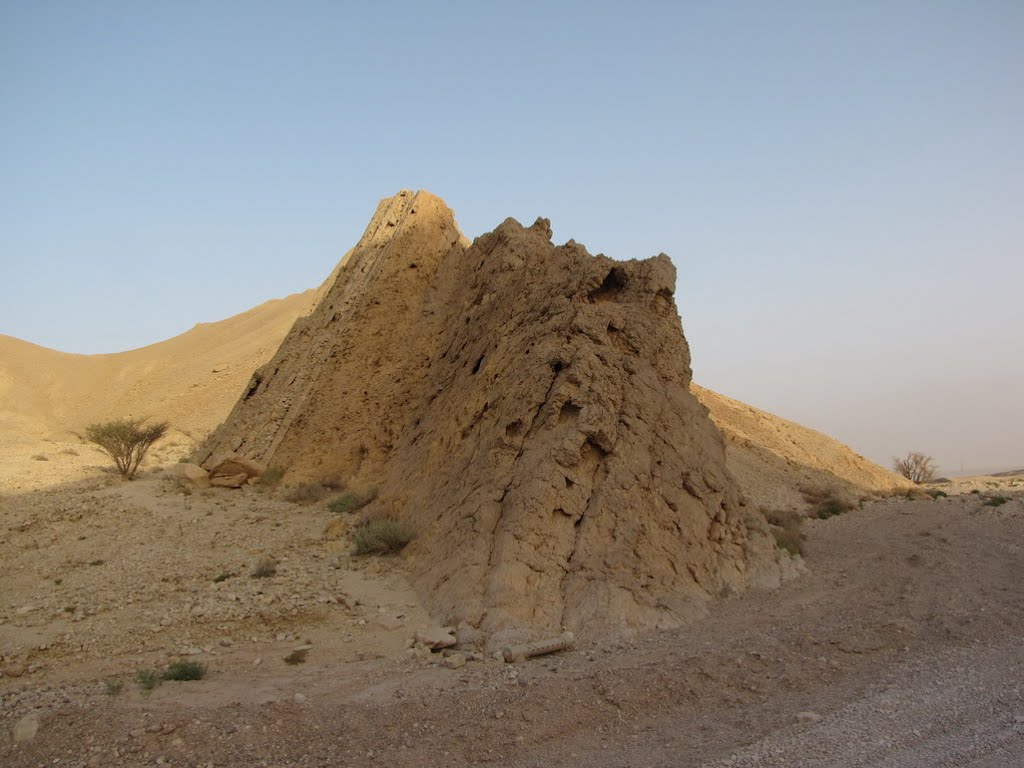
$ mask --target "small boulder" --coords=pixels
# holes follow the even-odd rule
[[[202,464],[203,468],[209,471],[211,478],[222,476],[232,476],[240,474],[244,474],[246,478],[262,476],[266,470],[265,466],[260,463],[244,457],[234,452],[221,452],[214,455]]]
[[[216,476],[212,476],[209,481],[211,486],[216,487],[235,488],[239,488],[246,484],[248,477],[244,472],[232,475]]]
[[[419,630],[415,633],[415,640],[433,650],[438,650],[456,645],[456,638],[448,628],[433,627],[429,629]]]
[[[36,736],[39,728],[39,718],[37,713],[33,712],[19,719],[13,729],[13,739],[16,744],[30,740]]]
[[[204,488],[209,487],[211,483],[208,472],[198,465],[193,463],[177,463],[171,469],[171,474],[178,479],[182,485],[190,485],[199,488]]]
[[[445,658],[444,665],[450,669],[457,669],[465,666],[467,662],[467,658],[464,654],[458,653],[453,653]]]

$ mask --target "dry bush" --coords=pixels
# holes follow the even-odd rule
[[[319,483],[303,483],[290,490],[285,497],[286,501],[299,504],[310,504],[321,501],[329,494],[329,490]]]
[[[355,554],[387,554],[399,551],[415,537],[415,532],[410,526],[389,518],[382,518],[377,520],[363,523],[356,531],[354,536]]]
[[[787,551],[792,555],[802,555],[802,543],[805,537],[802,531],[805,516],[800,512],[793,510],[767,510],[762,512],[769,525],[770,529],[776,541],[778,547]]]
[[[258,561],[251,574],[251,578],[268,578],[273,576],[277,573],[276,569],[277,563],[275,559],[271,557],[265,557]]]
[[[893,467],[895,471],[916,484],[919,484],[932,481],[935,477],[936,465],[933,458],[922,453],[914,451],[909,453],[904,458],[894,458]]]
[[[100,423],[95,423],[86,427],[84,439],[94,444],[114,461],[121,475],[127,480],[132,479],[150,447],[167,433],[168,422],[160,422],[146,426],[144,418],[129,419],[123,418]]]
[[[269,488],[275,488],[281,481],[285,473],[285,469],[277,466],[270,466],[260,477],[258,485]]]
[[[843,497],[833,489],[824,488],[820,489],[801,489],[804,499],[810,507],[810,516],[819,519],[824,519],[850,511],[859,507],[857,503]]]
[[[362,493],[350,491],[344,493],[329,503],[328,507],[330,511],[336,514],[352,513],[361,509],[374,500],[377,496],[377,490],[372,488]]]

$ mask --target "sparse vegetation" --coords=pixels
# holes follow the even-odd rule
[[[276,575],[277,571],[276,569],[277,563],[275,559],[270,557],[266,557],[258,561],[251,574],[252,578],[268,578]]]
[[[267,469],[260,478],[259,483],[262,486],[268,488],[275,488],[281,481],[285,473],[285,469],[281,467],[273,466]]]
[[[935,478],[936,465],[933,458],[920,452],[912,451],[902,458],[894,458],[892,467],[900,474],[916,484],[929,482]]]
[[[123,479],[130,480],[134,476],[150,447],[166,434],[169,425],[165,422],[144,425],[145,419],[139,418],[132,419],[123,418],[100,423],[91,424],[86,429],[84,439],[94,444],[114,461]]]
[[[833,489],[803,489],[802,491],[805,501],[810,505],[810,516],[819,519],[826,519],[858,508],[858,504],[842,497]]]
[[[768,510],[763,512],[778,547],[787,551],[792,555],[802,555],[802,543],[805,538],[802,529],[805,518],[803,514],[794,510]]]
[[[285,664],[294,665],[305,663],[308,652],[308,648],[300,648],[293,651],[283,658]]]
[[[993,496],[988,496],[983,503],[983,506],[998,507],[1010,501],[1010,498],[1002,495],[997,495]]]
[[[62,454],[72,456],[79,456],[79,452],[72,448],[66,448],[61,451]]]
[[[366,522],[358,527],[354,536],[355,554],[388,554],[400,551],[415,537],[415,531],[407,525],[398,521],[388,518],[383,518],[378,520]]]
[[[105,693],[110,697],[116,696],[122,692],[123,688],[123,681],[111,681],[107,681],[105,685]]]
[[[302,504],[310,504],[318,502],[325,498],[330,491],[320,483],[304,483],[295,487],[285,496],[285,500],[293,503]]]
[[[320,485],[331,491],[338,491],[345,490],[347,484],[340,474],[334,473],[324,477],[320,481]]]
[[[932,498],[935,499],[940,498],[944,498],[949,497],[947,493],[939,489],[930,489],[925,492]]]
[[[225,581],[236,576],[237,574],[233,572],[227,571],[219,574],[213,579],[213,583],[220,583]]]
[[[171,663],[164,671],[161,676],[163,680],[176,681],[192,681],[201,679],[206,675],[206,670],[205,666],[196,661],[186,660],[182,660]]]
[[[141,689],[145,692],[150,692],[160,685],[162,680],[159,672],[151,669],[141,669],[136,674],[135,679]]]
[[[343,493],[335,499],[329,503],[328,507],[331,512],[337,514],[353,513],[364,507],[375,499],[377,495],[376,489],[369,489],[368,491],[361,493],[350,491]]]
[[[47,456],[43,454],[35,454],[31,456],[31,460],[39,461],[44,461],[42,462],[49,461]]]

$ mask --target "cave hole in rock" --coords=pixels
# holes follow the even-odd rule
[[[558,423],[561,424],[574,419],[578,417],[581,411],[581,407],[571,401],[566,401],[561,407],[558,418]]]
[[[590,300],[594,302],[607,301],[612,301],[616,300],[628,283],[628,278],[625,270],[620,267],[613,267],[608,273],[599,287],[589,293]]]

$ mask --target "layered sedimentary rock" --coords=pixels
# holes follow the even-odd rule
[[[707,597],[725,589],[775,585],[793,567],[771,538],[760,515],[744,506],[725,462],[722,438],[690,390],[690,357],[673,300],[675,270],[667,256],[623,263],[590,254],[579,244],[552,245],[549,225],[543,218],[527,229],[512,219],[468,245],[443,202],[427,193],[404,193],[382,202],[363,238],[345,259],[311,315],[297,322],[270,363],[257,371],[229,418],[207,442],[199,459],[225,449],[286,470],[286,483],[340,474],[353,485],[376,486],[378,494],[368,514],[400,518],[420,533],[404,553],[419,590],[441,622],[464,622],[502,639],[566,629],[582,633],[675,624],[695,613]]]

